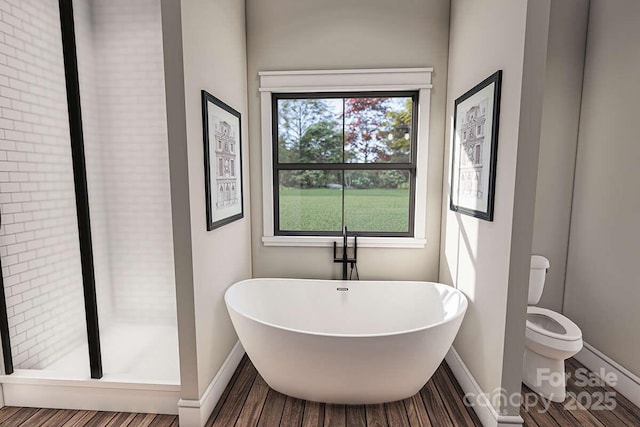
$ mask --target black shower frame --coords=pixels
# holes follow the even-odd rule
[[[100,342],[94,266],[87,180],[86,175],[86,170],[80,93],[73,8],[72,0],[59,0],[60,21],[70,132],[70,141],[74,181],[80,252],[88,346],[91,378],[100,379],[103,375]],[[0,339],[2,343],[5,374],[12,374],[14,371],[9,332],[3,279],[0,271]]]

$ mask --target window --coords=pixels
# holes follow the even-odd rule
[[[262,111],[263,185],[263,243],[268,246],[329,246],[341,235],[343,224],[360,236],[359,245],[366,247],[423,247],[425,243],[426,205],[426,176],[431,69],[417,69],[259,72]]]
[[[413,236],[413,205],[415,194],[415,121],[418,92],[398,92],[273,94],[274,199],[275,235],[340,235],[344,225],[361,236]]]

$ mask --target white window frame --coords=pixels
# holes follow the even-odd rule
[[[334,242],[342,243],[342,238],[338,236],[286,236],[274,235],[273,159],[272,128],[272,94],[274,93],[403,91],[419,90],[417,139],[416,146],[417,154],[414,217],[414,237],[358,237],[358,245],[362,247],[419,248],[426,246],[427,167],[428,163],[429,129],[432,68],[404,68],[399,69],[328,70],[312,71],[269,71],[259,72],[261,104],[263,231],[262,243],[266,246],[278,246],[317,247],[332,246]]]

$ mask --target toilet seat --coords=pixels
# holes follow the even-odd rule
[[[537,324],[528,319],[526,323],[525,340],[525,347],[531,351],[547,358],[554,360],[563,360],[576,354],[583,347],[582,335],[580,330],[577,325],[567,318],[560,314],[547,309],[536,307],[529,307],[527,311],[528,316],[534,315],[548,318],[549,322],[556,322],[558,326],[564,329],[565,333],[554,332],[545,328],[539,323]]]
[[[561,314],[551,310],[539,307],[529,306],[527,310],[527,315],[539,316],[548,318],[552,322],[554,322],[566,331],[564,333],[545,328],[540,323],[527,319],[526,324],[527,330],[542,335],[546,337],[564,341],[577,341],[582,339],[582,335],[581,331],[577,325],[569,319]],[[536,334],[529,334],[534,336]]]

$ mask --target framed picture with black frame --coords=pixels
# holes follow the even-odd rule
[[[243,218],[242,146],[241,123],[241,114],[231,107],[206,91],[202,90],[202,103],[203,127],[205,180],[207,229],[209,231]]]
[[[451,158],[451,176],[450,207],[452,211],[458,212],[488,221],[493,221],[496,173],[502,70],[499,70],[467,92],[455,100]]]

